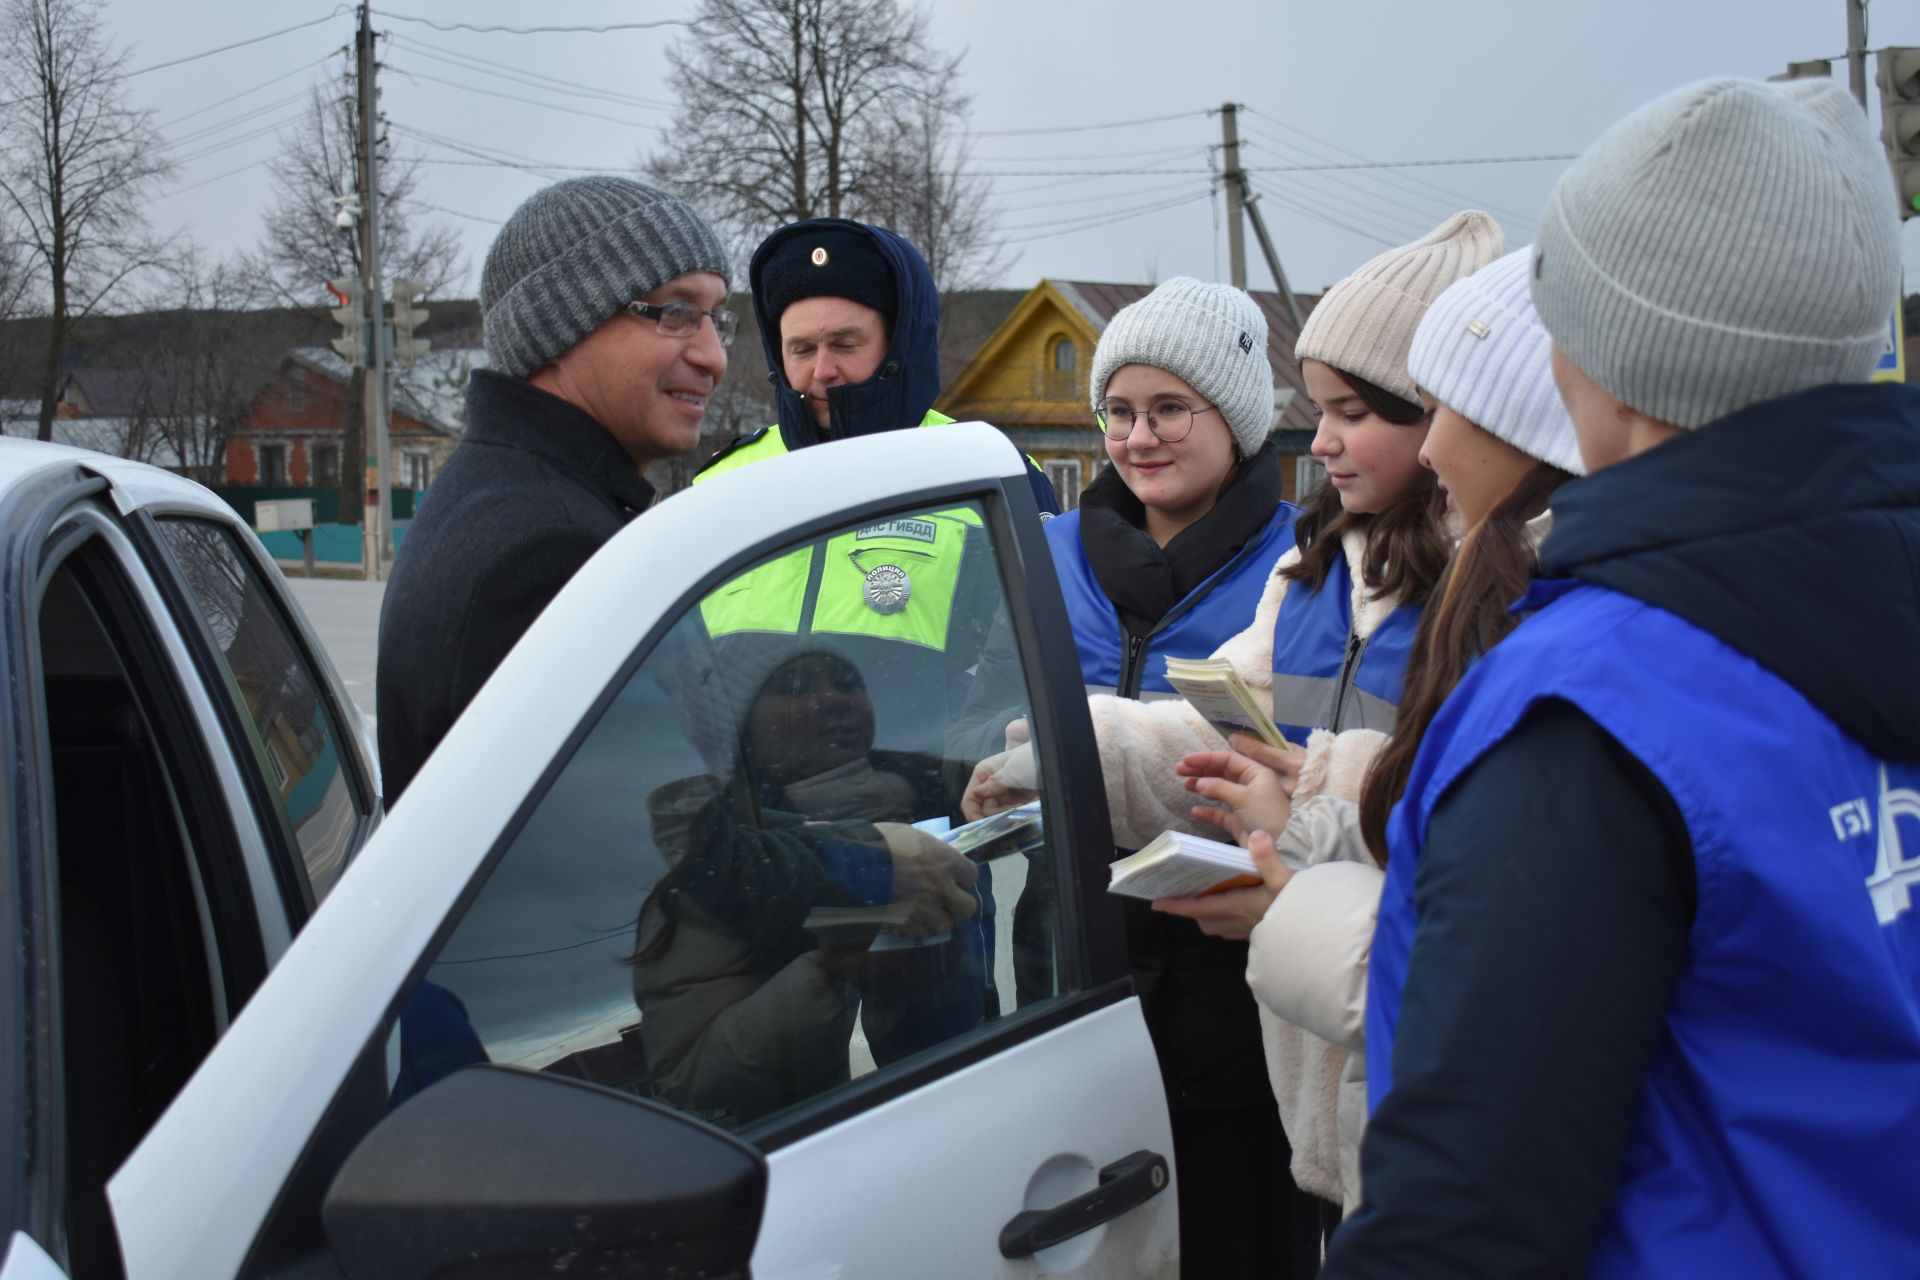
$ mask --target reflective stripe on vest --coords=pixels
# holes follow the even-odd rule
[[[968,528],[983,523],[973,508],[957,508],[921,515],[891,518],[832,536],[824,543],[798,548],[750,569],[714,590],[700,604],[710,636],[753,632],[783,634],[818,633],[862,636],[901,641],[936,650],[945,649],[955,591],[960,577]],[[694,477],[694,483],[789,452],[778,424],[727,452]],[[884,614],[867,603],[868,576],[887,565],[905,572],[911,591],[904,609]],[[948,425],[952,419],[930,411],[921,426]]]
[[[1686,825],[1696,872],[1697,903],[1684,967],[1670,995],[1615,1191],[1587,1273],[1597,1277],[1909,1275],[1920,1250],[1920,926],[1920,904],[1888,873],[1920,851],[1920,766],[1877,760],[1780,677],[1673,614],[1598,586],[1539,583],[1532,598],[1565,590],[1471,668],[1429,727],[1388,830],[1390,851],[1369,969],[1365,1040],[1371,1105],[1392,1088],[1395,1034],[1419,918],[1413,890],[1432,815],[1460,780],[1544,698],[1570,701],[1654,775]],[[1541,846],[1515,855],[1551,859],[1559,850]]]
[[[1420,610],[1405,605],[1394,609],[1363,639],[1353,633],[1351,615],[1352,573],[1344,554],[1337,556],[1319,590],[1309,592],[1297,581],[1290,585],[1276,620],[1273,649],[1273,717],[1277,727],[1291,742],[1302,743],[1314,729],[1341,730],[1363,728],[1391,731],[1407,662],[1418,627]]]

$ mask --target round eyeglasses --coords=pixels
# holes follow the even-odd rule
[[[624,309],[627,314],[654,320],[660,333],[670,337],[691,337],[697,332],[702,317],[711,318],[722,347],[731,346],[738,327],[738,316],[725,307],[707,311],[690,302],[680,301],[657,303],[635,301],[627,304]]]
[[[1125,401],[1113,400],[1102,403],[1096,410],[1096,421],[1109,439],[1118,441],[1127,439],[1132,433],[1137,417],[1144,416],[1151,433],[1163,443],[1178,443],[1190,434],[1195,416],[1216,410],[1218,406],[1191,407],[1181,400],[1170,398],[1156,401],[1145,411],[1137,411]]]

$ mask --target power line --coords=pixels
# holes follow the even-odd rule
[[[1265,198],[1271,199],[1311,219],[1372,241],[1388,248],[1396,247],[1406,241],[1398,239],[1391,239],[1335,219],[1306,203],[1255,184],[1255,189]]]
[[[632,128],[660,132],[664,126],[639,122],[578,108],[452,81],[423,72],[414,71],[388,64],[385,69],[395,74],[438,84],[489,97],[531,105],[554,111],[611,122]]]
[[[272,86],[277,85],[315,66],[323,64],[336,55],[328,54],[253,86],[156,126],[162,130],[171,128],[187,120]]]
[[[192,62],[224,52],[256,44],[287,34],[321,24],[350,11],[346,5],[337,5],[331,12],[318,18],[254,37],[163,62],[152,64],[124,74],[121,79],[130,79],[157,70]]]
[[[480,216],[414,199],[408,198],[397,202],[421,209],[444,214],[494,226],[504,226],[504,220]]]
[[[1186,144],[1181,146],[1147,152],[1132,150],[1124,152],[1062,155],[990,157],[972,157],[978,163],[1011,163],[1077,161],[1088,161],[1108,159],[1133,159],[1142,161],[1167,156],[1189,154],[1195,150],[1195,144]]]
[[[1201,110],[1123,121],[1088,125],[982,131],[975,134],[976,137],[1003,137],[1074,133],[1132,127],[1204,116],[1209,115],[1207,111]]]
[[[1018,232],[1085,222],[1091,219],[1106,219],[1118,215],[1151,212],[1189,201],[1189,195],[1182,195],[1170,199],[1163,196],[1147,205],[1135,206],[1125,209],[1106,209],[1099,212],[1006,227],[1005,231]]]
[[[1114,217],[1106,218],[1059,230],[1045,231],[1035,235],[1006,238],[1002,243],[1011,244],[1023,244],[1070,234],[1074,234],[1137,219],[1159,212],[1209,199],[1210,191],[1204,190],[1197,193]]]
[[[1481,201],[1474,200],[1415,174],[1386,173],[1382,178],[1407,186],[1418,187],[1434,193],[1446,200],[1450,211],[1465,207],[1484,207],[1489,211],[1507,219],[1524,223],[1536,223],[1534,218]],[[1276,126],[1302,138],[1324,151],[1329,151],[1355,159],[1367,159],[1359,153],[1320,137],[1290,122],[1262,112],[1253,111],[1261,120],[1272,121]]]
[[[563,95],[669,112],[676,109],[674,104],[594,86],[565,81],[523,68],[447,49],[403,36],[394,36],[395,45],[432,60],[484,75],[503,76],[529,87]]]
[[[192,183],[174,188],[155,198],[163,199],[199,188],[251,170],[263,167],[271,162],[272,157],[267,157]]]
[[[385,11],[378,16],[424,25],[437,30],[450,32],[463,30],[480,33],[501,33],[519,35],[558,33],[582,33],[601,34],[630,30],[649,30],[675,26],[690,27],[698,24],[695,19],[664,19],[646,22],[612,24],[601,26],[546,26],[518,27],[461,23],[442,23],[431,19]]]

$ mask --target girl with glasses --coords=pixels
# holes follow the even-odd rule
[[[1312,449],[1327,467],[1329,482],[1294,523],[1294,546],[1271,564],[1255,607],[1241,615],[1241,630],[1211,652],[1231,662],[1256,696],[1270,699],[1274,720],[1294,747],[1282,759],[1307,792],[1337,766],[1333,730],[1390,728],[1421,609],[1445,563],[1449,547],[1442,497],[1418,460],[1429,420],[1406,366],[1415,328],[1429,303],[1451,283],[1490,263],[1500,251],[1500,229],[1485,213],[1459,213],[1418,241],[1381,254],[1327,292],[1312,312],[1296,346],[1309,392],[1322,416]],[[1190,826],[1192,800],[1175,768],[1184,756],[1220,747],[1221,738],[1182,701],[1147,704],[1097,697],[1090,702],[1117,844],[1137,848],[1170,826]],[[993,812],[1030,800],[1034,785],[1032,752],[1023,748],[981,762],[964,801],[969,816]],[[1337,1146],[1327,1135],[1293,1136],[1291,1163],[1296,1183],[1329,1203],[1342,1199]],[[1311,1275],[1317,1266],[1320,1231],[1311,1223],[1298,1233],[1281,1228],[1291,1250],[1285,1274]],[[1337,1221],[1336,1204],[1327,1203],[1319,1216]],[[1337,1085],[1338,1069],[1324,1081],[1329,1098]],[[1142,435],[1137,408],[1133,438]]]

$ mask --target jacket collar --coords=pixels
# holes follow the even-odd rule
[[[1920,759],[1920,683],[1912,673],[1920,641],[1920,390],[1886,383],[1822,387],[1749,407],[1562,487],[1553,498],[1554,527],[1542,547],[1539,576],[1592,582],[1661,608],[1700,628],[1778,675],[1872,752],[1892,759]]]
[[[533,453],[586,478],[592,485],[635,514],[645,510],[654,500],[655,489],[641,476],[632,459],[604,427],[581,409],[526,382],[485,368],[473,371],[467,388],[468,424],[462,440]]]

